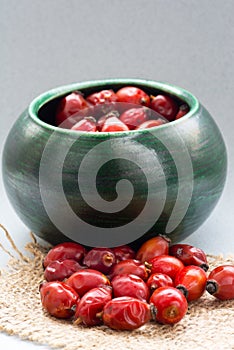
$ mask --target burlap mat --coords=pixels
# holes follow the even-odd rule
[[[21,339],[25,339],[54,348],[60,348],[68,350],[84,349],[89,350],[93,349],[108,350],[116,349],[137,350],[202,349],[229,350],[234,349],[234,301],[218,301],[207,293],[198,301],[190,303],[188,313],[181,322],[173,326],[160,325],[152,322],[135,331],[114,331],[104,326],[89,328],[80,325],[76,326],[70,321],[59,320],[51,317],[42,310],[38,286],[43,279],[42,259],[50,247],[39,244],[33,235],[32,240],[25,248],[26,256],[13,247],[18,256],[11,258],[6,269],[1,271],[0,282],[0,331],[13,335],[18,335]],[[213,256],[209,255],[208,257],[211,268],[224,263],[234,263],[234,257]],[[12,239],[10,244],[14,246]]]

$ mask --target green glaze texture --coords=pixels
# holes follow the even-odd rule
[[[227,166],[227,154],[222,136],[214,120],[208,112],[192,94],[179,87],[154,81],[135,79],[112,79],[108,80],[84,82],[61,87],[48,91],[36,98],[17,120],[10,131],[5,144],[3,155],[3,176],[5,188],[9,199],[17,214],[30,230],[40,237],[53,244],[72,239],[83,244],[84,227],[78,223],[75,228],[77,232],[76,238],[67,233],[60,227],[70,219],[64,204],[60,199],[56,175],[61,173],[63,192],[66,202],[78,218],[97,229],[105,227],[109,235],[115,235],[114,227],[123,227],[137,218],[141,218],[129,229],[133,231],[124,243],[131,243],[134,247],[156,234],[166,234],[175,242],[184,239],[199,228],[209,216],[220,198],[225,183]],[[71,91],[80,90],[86,95],[94,91],[109,88],[117,89],[127,85],[133,85],[141,87],[149,93],[166,92],[188,103],[191,111],[179,120],[151,129],[111,133],[81,133],[53,126],[53,112],[57,99]],[[50,209],[61,219],[61,226],[51,218]],[[40,119],[40,111],[44,110],[50,123]],[[118,182],[123,179],[128,180],[128,184],[122,182],[123,188],[118,194]],[[92,176],[97,171],[95,181],[96,193],[90,183]],[[119,206],[111,207],[111,203],[120,195]],[[149,202],[149,215],[141,215]],[[79,170],[83,191],[79,188]],[[46,193],[46,208],[43,197]],[[134,229],[137,233],[134,239]]]

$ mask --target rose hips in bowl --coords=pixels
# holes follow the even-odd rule
[[[121,261],[113,266],[113,267],[110,273],[110,279],[113,279],[114,276],[119,275],[128,274],[132,274],[140,277],[141,279],[146,280],[147,280],[149,272],[149,270],[145,265],[145,264],[135,259],[126,259],[128,260]]]
[[[162,125],[168,122],[169,121],[166,121],[160,118],[156,119],[148,120],[141,124],[137,127],[136,128],[137,130],[142,129],[146,129]]]
[[[160,287],[167,287],[165,286],[173,287],[174,285],[173,281],[168,275],[160,273],[153,273],[155,274],[151,274],[146,283],[151,293],[155,292],[153,291]]]
[[[94,132],[95,132],[97,128],[96,125],[96,120],[92,117],[85,117],[82,119],[74,125],[72,126],[71,130],[81,131]]]
[[[67,279],[65,283],[76,291],[79,295],[81,297],[87,292],[92,289],[95,288],[106,285],[110,285],[110,281],[109,280],[105,275],[98,271],[91,269],[83,269],[85,270],[80,270],[74,273]]]
[[[136,259],[141,261],[142,262],[149,262],[150,260],[156,256],[163,255],[168,255],[169,253],[169,246],[170,242],[171,242],[169,238],[163,235],[158,235],[148,240],[141,245],[136,254]]]
[[[151,108],[155,111],[161,115],[169,121],[173,121],[175,118],[178,111],[178,107],[177,103],[169,96],[160,94],[152,98],[150,105],[150,109]]]
[[[175,244],[169,247],[169,254],[177,258],[182,261],[184,265],[195,265],[200,267],[204,269],[204,271],[207,271],[209,267],[206,255],[202,249],[186,244]]]
[[[184,317],[187,312],[188,308],[188,304],[186,299],[184,295],[177,289],[173,287],[160,287],[154,291],[150,299],[150,304],[153,304],[152,313],[156,321],[163,324],[174,324],[179,322]]]
[[[121,297],[115,298],[110,301],[104,306],[102,318],[105,325],[113,329],[118,330],[133,330],[139,328],[145,324],[150,321],[151,317],[150,308],[149,304],[145,302],[135,298],[124,296],[126,297]]]
[[[127,275],[126,274],[124,275],[118,275],[113,278],[111,282],[114,297],[118,297],[127,296],[133,297],[143,301],[147,301],[150,295],[149,289],[145,282],[139,277],[135,275],[131,274]]]
[[[175,120],[179,119],[185,115],[189,112],[189,106],[185,103],[183,104],[179,107],[179,111],[178,112],[176,115]]]
[[[40,289],[40,293],[42,305],[49,314],[58,318],[62,318],[66,319],[71,317],[74,315],[76,306],[80,299],[79,295],[78,295],[74,289],[67,285],[63,282],[57,281],[50,282],[45,282],[41,284]]]
[[[57,245],[50,249],[48,253],[46,255],[43,261],[43,265],[45,269],[52,261],[62,261],[67,259],[71,259],[75,260],[80,263],[81,263],[86,253],[86,248],[81,245],[77,243],[69,242],[65,242]]]
[[[116,94],[118,102],[122,102],[140,105],[145,106],[149,106],[150,102],[150,98],[148,94],[147,94],[141,89],[137,87],[133,86],[125,86],[117,91]]]
[[[165,274],[172,278],[173,282],[178,272],[184,268],[184,264],[178,259],[172,256],[166,255],[160,255],[155,257],[150,261],[151,269],[151,274],[158,272]]]
[[[110,90],[103,90],[99,92],[96,92],[90,95],[86,98],[87,101],[93,105],[96,105],[108,103],[115,102],[117,101],[117,97],[115,93],[112,89],[108,89]]]
[[[220,265],[212,270],[209,275],[208,278],[207,282],[206,287],[207,292],[215,297],[220,300],[227,300],[234,299],[234,265]]]
[[[105,274],[109,273],[112,267],[116,262],[115,255],[112,249],[108,248],[97,247],[90,250],[86,255],[83,261],[84,265],[86,265],[88,268],[95,269]]]
[[[106,119],[101,130],[103,132],[112,132],[127,131],[129,130],[128,126],[122,122],[119,118],[115,117],[110,117]]]
[[[185,296],[188,302],[199,299],[203,294],[205,291],[206,286],[207,278],[205,271],[201,268],[197,266],[194,266],[190,265],[192,266],[187,266],[185,267],[177,273],[174,283],[175,287],[181,291]]]
[[[127,110],[121,114],[119,119],[125,124],[127,125],[130,130],[132,130],[134,129],[149,119],[150,113],[150,109],[149,109],[145,107],[141,107],[139,108],[131,108]]]
[[[70,276],[74,273],[83,268],[77,261],[70,259],[65,259],[67,260],[59,261],[52,261],[45,269],[44,274],[44,278],[48,281],[53,281],[57,280],[62,281]]]
[[[90,290],[85,294],[81,298],[76,310],[74,318],[75,319],[74,324],[78,324],[82,322],[85,326],[93,326],[102,324],[102,319],[99,315],[103,310],[104,306],[112,299],[112,288],[109,286],[104,286],[102,287],[94,288]]]

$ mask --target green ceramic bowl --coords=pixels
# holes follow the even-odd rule
[[[191,93],[181,88],[159,82],[136,79],[110,79],[112,80],[89,81],[56,88],[46,92],[34,99],[12,127],[5,144],[3,155],[3,176],[6,192],[16,212],[25,224],[38,236],[53,244],[64,241],[73,240],[89,246],[115,246],[127,243],[137,246],[143,241],[156,234],[167,234],[174,242],[182,240],[199,228],[209,216],[219,199],[225,183],[227,163],[226,148],[221,134],[214,120],[207,111]],[[99,90],[111,88],[115,90],[128,85],[135,85],[154,95],[159,92],[164,92],[186,102],[190,107],[188,114],[180,119],[164,125],[144,130],[109,133],[83,133],[53,126],[55,109],[59,98],[75,90],[80,90],[86,95]]]

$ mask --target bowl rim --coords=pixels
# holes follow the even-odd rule
[[[170,127],[171,124],[176,125],[193,116],[199,110],[200,104],[197,98],[190,92],[178,86],[169,83],[158,81],[135,78],[110,78],[112,79],[90,80],[59,86],[42,93],[33,99],[29,105],[28,110],[28,115],[35,123],[48,130],[51,131],[69,135],[80,135],[100,137],[105,136],[109,138],[110,136],[130,135],[148,132]],[[101,88],[103,86],[104,90],[106,85],[120,85],[122,84],[126,86],[135,85],[140,85],[155,89],[171,94],[184,101],[190,106],[190,110],[186,115],[179,119],[174,121],[147,129],[143,129],[111,132],[86,132],[62,128],[49,124],[41,120],[38,116],[38,112],[40,108],[50,101],[54,99],[77,90],[80,90],[93,87]]]

